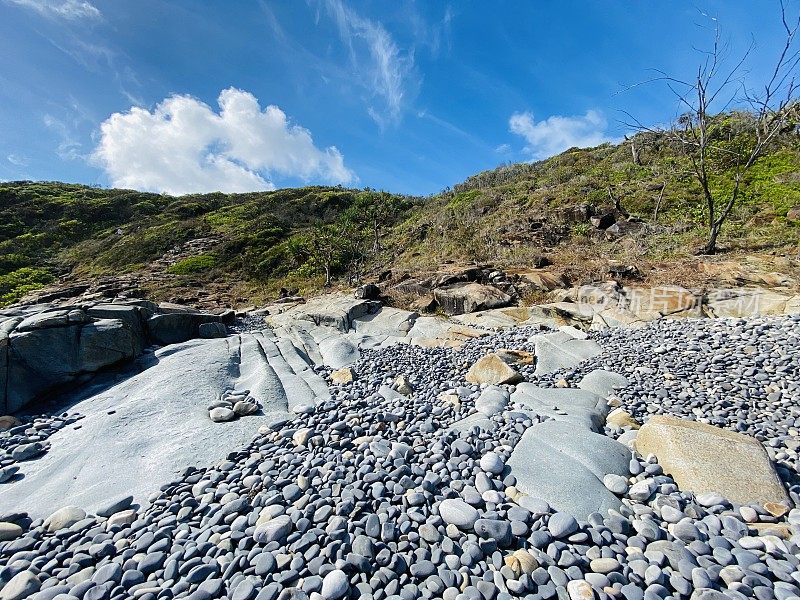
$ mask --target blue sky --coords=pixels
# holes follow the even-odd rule
[[[647,124],[666,124],[676,113],[676,101],[659,84],[631,86],[652,77],[652,67],[689,77],[700,61],[696,49],[709,46],[717,22],[735,57],[756,41],[745,75],[753,83],[763,76],[780,43],[778,0],[683,1],[357,2],[353,0],[234,1],[0,0],[0,180],[58,180],[178,193],[218,190],[241,191],[317,183],[339,183],[421,195],[433,193],[497,164],[542,158],[574,145],[588,146],[622,137],[626,110]]]

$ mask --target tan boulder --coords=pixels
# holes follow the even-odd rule
[[[790,505],[790,500],[763,446],[756,440],[748,436],[693,421],[660,415],[652,417],[639,431],[636,443],[638,452],[644,456],[654,454],[665,472],[673,477],[680,488],[698,494],[708,492],[718,492],[731,501],[746,504],[757,502],[761,504],[772,502]]]
[[[800,295],[791,296],[787,301],[784,309],[784,313],[788,315],[796,314],[800,314]]]
[[[618,427],[629,427],[633,429],[639,429],[640,425],[633,417],[630,413],[620,408],[616,408],[610,412],[607,418],[607,424]]]
[[[678,317],[702,317],[701,309],[702,305],[701,298],[690,290],[677,286],[658,286],[651,288],[636,288],[628,291],[628,309],[640,318],[646,320],[656,319],[663,316]]]
[[[352,382],[355,378],[355,374],[353,370],[349,367],[346,367],[336,370],[331,373],[331,379],[332,383],[337,384],[343,384]]]
[[[717,290],[708,294],[707,299],[707,310],[713,317],[732,317],[739,318],[759,315],[763,316],[768,315],[776,316],[790,312],[787,308],[787,304],[791,300],[790,296],[764,289],[747,289],[743,290]]]
[[[481,358],[472,365],[466,375],[466,380],[471,383],[482,384],[511,384],[519,382],[523,380],[522,376],[499,357],[497,354],[491,353]]]
[[[0,431],[4,431],[21,424],[21,421],[17,418],[11,415],[0,416]]]
[[[774,536],[780,539],[787,540],[791,537],[793,533],[790,526],[785,523],[748,523],[748,528],[755,531],[759,537],[768,536]]]
[[[518,274],[523,285],[528,284],[526,285],[536,290],[546,291],[550,291],[561,288],[566,288],[568,283],[563,274],[543,271],[525,271]]]

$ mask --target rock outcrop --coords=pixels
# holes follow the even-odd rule
[[[144,348],[152,344],[164,345],[186,341],[199,336],[202,325],[213,323],[218,336],[225,333],[222,316],[169,305],[158,306],[148,301],[127,301],[123,303],[109,303],[55,308],[44,305],[0,311],[0,412],[15,412],[45,395],[107,367],[130,360],[140,355]]]
[[[434,289],[434,298],[445,314],[454,315],[507,306],[512,300],[511,296],[492,286],[475,283],[460,283]]]

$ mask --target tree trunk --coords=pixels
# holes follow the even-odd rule
[[[631,146],[632,157],[633,163],[636,165],[641,165],[639,154],[639,150],[636,147],[634,141],[631,141],[630,148]]]
[[[325,270],[325,274],[326,280],[324,286],[325,287],[330,287],[331,285],[331,268],[329,264],[326,264],[324,270]]]
[[[701,253],[705,255],[714,255],[717,249],[716,246],[718,236],[721,228],[721,224],[717,223],[713,223],[710,228],[710,233],[708,241]]]
[[[660,193],[655,206],[653,218],[654,223],[657,223],[658,216],[666,187],[666,181],[662,185]]]

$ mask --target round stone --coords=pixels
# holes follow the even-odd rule
[[[570,536],[578,530],[578,524],[576,519],[570,514],[562,512],[555,512],[550,518],[548,522],[548,528],[550,532],[554,537],[559,538]]]
[[[49,532],[54,532],[71,526],[86,517],[85,511],[75,506],[67,506],[58,510],[45,519],[43,526]]]
[[[620,567],[620,562],[613,558],[597,558],[590,561],[590,568],[594,573],[606,574],[618,570]]]
[[[25,531],[18,525],[14,523],[0,522],[0,541],[8,541],[13,540],[21,536]]]
[[[603,483],[608,490],[617,495],[624,495],[628,490],[628,483],[625,477],[612,473],[604,476]]]
[[[214,422],[218,423],[223,422],[227,422],[231,421],[235,419],[237,415],[234,411],[228,408],[222,407],[217,407],[209,410],[209,418]]]
[[[335,569],[323,577],[321,593],[322,597],[326,600],[337,600],[347,594],[349,590],[349,581],[345,572],[339,569]]]
[[[291,531],[292,527],[292,522],[290,517],[286,515],[275,517],[264,523],[256,527],[253,537],[256,542],[262,544],[267,544],[274,541],[283,542]]]
[[[439,506],[439,513],[442,519],[448,524],[454,525],[460,529],[472,529],[479,516],[478,510],[471,506],[462,500],[458,499],[444,499]]]
[[[490,474],[498,475],[502,473],[505,466],[502,458],[496,452],[489,452],[481,458],[480,463],[479,463],[482,470]]]

